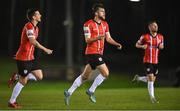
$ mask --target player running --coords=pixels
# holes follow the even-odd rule
[[[21,106],[17,103],[16,99],[25,85],[27,84],[28,80],[42,80],[43,76],[42,70],[41,69],[38,63],[39,62],[34,59],[34,48],[36,47],[42,50],[46,53],[48,54],[52,54],[52,50],[49,49],[43,46],[36,40],[38,36],[39,29],[37,25],[40,21],[41,23],[41,16],[40,12],[36,9],[31,9],[27,10],[27,19],[30,21],[26,23],[22,31],[21,38],[21,43],[19,48],[16,54],[16,57],[15,57],[17,64],[19,78],[17,83],[14,87],[11,97],[8,103],[8,106],[12,108],[21,108]],[[9,86],[12,86],[13,83],[15,83],[17,76],[16,74],[13,74],[10,79],[8,83]]]
[[[75,80],[71,87],[67,90],[66,89],[64,93],[65,97],[65,104],[68,105],[69,105],[70,97],[76,89],[82,85],[91,75],[91,72],[96,69],[98,69],[100,73],[95,79],[93,83],[90,88],[86,91],[86,93],[89,97],[90,100],[94,103],[96,102],[96,98],[94,94],[95,91],[98,85],[99,86],[109,75],[109,71],[107,66],[103,59],[103,55],[104,45],[105,40],[109,43],[119,48],[120,50],[122,47],[123,46],[119,43],[113,40],[113,39],[110,34],[109,29],[108,23],[105,20],[105,9],[103,5],[101,4],[94,4],[93,7],[94,18],[89,20],[86,22],[85,23],[83,28],[84,30],[85,40],[87,44],[85,54],[86,61],[86,65],[83,72]]]
[[[139,40],[137,41],[136,46],[138,48],[144,49],[145,50],[144,59],[143,61],[146,69],[146,76],[143,76],[135,75],[132,81],[140,81],[147,82],[148,84],[148,90],[152,103],[158,103],[158,102],[155,97],[154,92],[154,84],[156,77],[156,76],[158,73],[158,62],[159,51],[163,49],[164,49],[164,40],[162,35],[158,33],[158,26],[156,22],[157,21],[153,21],[149,22],[148,26],[150,33],[145,34],[141,36]]]

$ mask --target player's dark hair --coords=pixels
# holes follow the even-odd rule
[[[103,4],[101,3],[96,3],[92,6],[92,10],[94,14],[99,8],[105,8]]]
[[[156,20],[152,20],[148,22],[148,26],[153,23],[157,23],[157,21]]]
[[[35,12],[39,10],[35,8],[31,8],[33,9],[28,9],[26,13],[27,18],[30,22],[31,21],[33,16],[34,16]]]

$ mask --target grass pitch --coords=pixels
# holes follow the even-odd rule
[[[100,109],[104,110],[105,109],[112,110],[116,109],[117,110],[121,109],[122,110],[126,109],[127,110],[131,110],[136,109],[141,110],[148,109],[165,110],[180,109],[180,89],[172,88],[156,88],[156,92],[157,98],[158,99],[160,103],[156,104],[152,104],[149,99],[148,93],[146,88],[105,88],[101,87],[97,89],[96,94],[95,92],[97,99],[97,103],[91,103],[88,97],[85,93],[86,89],[88,88],[89,84],[85,84],[76,91],[71,97],[70,106],[66,106],[64,103],[64,97],[63,93],[64,89],[68,88],[70,84],[57,82],[53,83],[45,82],[41,82],[39,83],[31,83],[29,84],[25,87],[20,95],[17,100],[24,107],[21,109],[34,109],[38,110],[42,109],[44,110],[51,109],[64,109],[62,110],[73,109],[80,110],[87,109]],[[12,89],[9,89],[5,87],[1,87],[0,90],[0,109],[10,109],[7,107],[7,103],[10,97]]]
[[[25,109],[32,110],[72,110],[76,109],[77,110],[115,110],[142,110],[146,109],[147,110],[180,110],[180,88],[160,87],[156,82],[155,87],[155,92],[156,96],[160,103],[158,104],[152,104],[149,99],[148,92],[146,87],[147,85],[142,83],[136,84],[131,83],[132,76],[123,76],[126,74],[113,74],[111,73],[108,79],[99,87],[97,89],[95,93],[97,99],[97,103],[91,103],[88,97],[85,93],[86,89],[90,87],[91,83],[92,82],[88,82],[80,87],[75,92],[71,97],[70,106],[66,106],[64,103],[64,97],[63,93],[65,89],[69,88],[72,83],[65,81],[45,81],[45,80],[37,82],[29,82],[26,87],[24,87],[22,91],[17,100],[23,107],[22,109],[27,110]],[[6,60],[2,59],[0,63],[1,70],[0,71],[0,110],[4,110],[8,109],[7,104],[12,92],[12,87],[11,89],[7,87],[7,81],[9,77],[10,72],[16,69],[16,64],[10,60]]]

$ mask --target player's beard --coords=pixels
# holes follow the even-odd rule
[[[158,29],[156,29],[152,30],[153,33],[157,33],[158,31]]]
[[[41,22],[41,18],[40,18],[36,20],[38,21],[36,22]]]
[[[105,17],[101,16],[99,16],[99,19],[104,20],[105,20]]]

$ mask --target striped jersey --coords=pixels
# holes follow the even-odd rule
[[[34,45],[31,44],[29,40],[30,37],[35,37],[35,39],[37,39],[39,30],[37,26],[34,26],[31,22],[27,22],[29,23],[26,23],[22,31],[21,36],[21,41],[18,51],[17,50],[15,59],[17,60],[26,61],[33,60],[34,58]]]
[[[84,33],[85,37],[95,38],[99,36],[105,36],[108,32],[109,34],[109,27],[106,21],[101,21],[101,23],[97,23],[97,22],[91,19],[92,20],[87,20],[89,21],[85,22],[83,29],[84,29]],[[102,40],[98,40],[89,44],[87,44],[85,53],[86,55],[89,54],[101,54],[102,56],[104,49],[104,39]]]
[[[152,34],[145,34],[143,35],[142,35],[138,41],[139,44],[143,45],[147,45],[147,49],[146,47],[145,52],[143,60],[144,63],[158,64],[159,49],[159,45],[162,44],[164,44],[164,39],[162,35],[160,34],[158,34],[154,37],[150,35]]]

